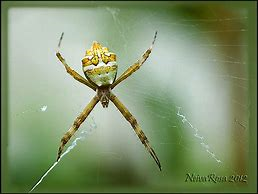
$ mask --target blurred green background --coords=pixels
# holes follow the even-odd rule
[[[256,131],[256,79],[256,2],[104,2],[2,2],[2,59],[1,63],[2,75],[2,123],[1,127],[2,137],[2,192],[28,192],[44,173],[55,161],[60,140],[62,136],[69,128],[75,118],[83,109],[94,95],[93,91],[76,81],[68,75],[62,65],[54,55],[60,35],[64,31],[64,37],[61,47],[61,52],[70,66],[82,75],[81,61],[86,49],[90,48],[92,41],[96,40],[116,53],[119,66],[118,76],[135,62],[150,45],[155,31],[158,31],[157,39],[150,57],[139,71],[115,88],[114,92],[135,116],[161,161],[163,172],[159,171],[153,160],[146,151],[131,127],[111,102],[107,110],[98,104],[78,132],[89,129],[92,124],[96,124],[96,128],[68,154],[62,160],[33,192],[232,192],[255,191],[257,186],[256,163],[257,150]],[[214,173],[219,176],[247,175],[248,183],[230,182],[219,183],[207,182],[185,182],[187,173],[204,176]],[[185,116],[188,122],[183,122],[177,112]],[[46,111],[41,111],[42,106],[47,106]],[[207,144],[209,148],[204,147],[202,143]]]

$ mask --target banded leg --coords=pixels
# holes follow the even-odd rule
[[[69,73],[73,78],[89,87],[95,91],[96,91],[96,87],[93,85],[87,80],[74,70],[71,68],[69,66],[66,62],[65,59],[64,59],[59,51],[61,43],[63,36],[64,33],[63,32],[60,38],[58,46],[58,50],[56,51],[56,55],[57,57],[62,63],[66,69],[67,73]]]
[[[110,98],[110,99],[115,105],[122,114],[131,125],[133,128],[135,132],[138,136],[142,143],[151,155],[155,161],[158,166],[161,172],[161,165],[159,160],[155,152],[149,143],[148,139],[147,138],[134,117],[129,111],[115,95],[111,93]]]
[[[93,109],[95,106],[99,101],[99,99],[97,95],[96,95],[85,108],[81,114],[77,117],[70,129],[66,132],[61,140],[61,144],[59,148],[58,153],[57,161],[58,161],[61,155],[65,145],[70,139],[78,129],[80,126],[84,121]]]
[[[157,35],[157,31],[156,30],[153,41],[149,49],[146,50],[144,54],[143,54],[141,59],[140,59],[126,70],[121,76],[120,74],[120,77],[116,79],[114,83],[111,85],[111,89],[112,89],[118,84],[124,80],[140,68],[147,59],[151,53],[152,49],[156,39]]]

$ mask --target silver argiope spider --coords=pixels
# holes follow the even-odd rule
[[[73,124],[67,132],[66,132],[61,140],[61,144],[59,148],[58,153],[57,162],[61,155],[65,145],[70,139],[78,129],[99,101],[102,103],[103,108],[107,108],[110,100],[112,101],[125,118],[131,125],[141,141],[144,145],[155,161],[161,171],[161,165],[159,160],[156,154],[153,149],[150,145],[148,140],[143,131],[142,131],[135,118],[115,95],[111,91],[114,87],[127,78],[133,73],[139,69],[149,56],[152,50],[157,34],[156,30],[153,41],[149,49],[147,49],[140,59],[126,70],[121,76],[116,79],[117,71],[116,57],[115,53],[110,52],[107,47],[102,47],[98,42],[94,41],[90,49],[86,50],[86,54],[82,60],[82,65],[83,71],[87,79],[86,79],[69,67],[64,58],[60,54],[59,50],[64,33],[63,32],[59,40],[58,49],[56,55],[62,63],[66,69],[66,70],[73,78],[89,87],[97,92],[97,93],[90,102],[84,109],[80,115],[76,118]]]

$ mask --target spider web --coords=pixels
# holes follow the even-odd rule
[[[125,90],[120,93],[131,107],[142,103],[142,109],[147,110],[145,114],[151,116],[150,120],[159,119],[158,123],[170,123],[165,127],[152,128],[153,136],[158,136],[157,140],[164,149],[169,145],[179,144],[182,150],[186,149],[191,150],[205,158],[210,157],[218,163],[224,163],[224,169],[231,165],[226,163],[231,159],[226,157],[229,149],[238,149],[238,159],[242,158],[247,153],[247,131],[249,106],[248,99],[248,81],[246,51],[248,45],[244,37],[248,30],[246,24],[248,18],[245,10],[232,11],[220,10],[208,5],[204,14],[206,18],[190,19],[186,17],[165,18],[171,10],[156,11],[138,12],[137,21],[134,16],[137,11],[130,9],[124,19],[122,10],[107,7],[107,11],[111,14],[117,31],[125,53],[131,53],[130,47],[135,44],[141,49],[139,42],[147,42],[145,35],[158,29],[158,38],[149,62],[144,65],[141,75],[129,78],[127,87],[120,86]],[[179,137],[176,141],[168,135],[168,130],[181,131],[182,127],[191,133],[180,132]],[[246,172],[246,164],[242,164],[241,169],[236,170],[230,167],[231,174],[237,171]],[[125,34],[135,34],[134,39],[127,40]],[[133,62],[137,59],[132,56],[128,56]],[[235,148],[232,144],[239,144],[242,146]],[[206,152],[206,156],[201,151],[202,147]],[[229,148],[222,152],[223,147]],[[228,145],[229,138],[232,143]],[[227,37],[235,36],[231,39]],[[153,109],[153,105],[158,107]],[[174,121],[169,121],[172,117]]]
[[[224,4],[206,4],[197,6],[184,4],[174,4],[167,2],[167,7],[158,3],[156,8],[150,6],[142,10],[142,5],[129,7],[105,5],[82,8],[56,9],[46,8],[15,8],[9,11],[10,33],[9,46],[10,108],[9,130],[10,148],[10,177],[13,185],[23,185],[26,192],[38,175],[46,169],[56,156],[59,140],[82,109],[90,100],[94,93],[69,77],[54,56],[54,50],[61,32],[65,32],[61,50],[66,60],[76,71],[81,73],[80,61],[86,48],[90,48],[91,41],[96,40],[117,54],[119,66],[118,76],[138,59],[150,45],[156,30],[158,34],[152,53],[141,69],[115,88],[114,92],[136,118],[161,161],[163,172],[162,182],[154,163],[127,122],[111,103],[107,110],[98,106],[91,113],[98,127],[97,131],[78,146],[56,170],[42,186],[46,186],[64,175],[66,170],[76,177],[79,168],[83,168],[82,177],[91,174],[91,178],[85,178],[84,185],[97,184],[112,184],[106,179],[109,173],[113,173],[112,181],[120,185],[128,183],[144,183],[144,185],[158,185],[165,188],[173,180],[174,184],[182,184],[187,173],[206,175],[213,173],[220,175],[238,175],[247,174],[247,164],[250,105],[248,93],[249,91],[248,58],[248,14],[245,8],[228,7]],[[45,137],[37,145],[46,147],[39,152],[35,149],[32,154],[38,157],[37,164],[30,163],[33,173],[24,182],[19,180],[26,161],[34,157],[24,158],[21,150],[30,150],[41,137]],[[65,177],[62,189],[69,189],[68,183],[74,182],[72,177]],[[29,78],[30,72],[38,72],[33,84]],[[20,29],[25,29],[27,23],[31,31],[27,34]],[[25,44],[30,48],[38,48],[33,51],[27,52]],[[22,96],[24,100],[18,103],[16,96]],[[41,17],[42,12],[47,12],[47,16]],[[27,64],[17,68],[18,63]],[[51,17],[52,25],[46,22]],[[240,188],[235,184],[229,188]],[[86,186],[81,186],[81,190],[87,190]],[[49,145],[45,145],[44,141],[50,141]],[[80,138],[79,132],[74,138]],[[19,167],[14,161],[20,161]],[[40,26],[36,21],[43,21]],[[90,19],[94,14],[94,22]],[[33,135],[33,140],[27,140]],[[38,132],[31,130],[37,128]],[[32,89],[37,94],[32,94]],[[34,41],[28,41],[31,37]]]

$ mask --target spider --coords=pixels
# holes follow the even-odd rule
[[[64,135],[61,140],[61,144],[58,151],[57,162],[61,155],[66,144],[78,129],[99,101],[102,103],[103,108],[107,108],[110,100],[112,101],[128,122],[129,122],[142,143],[151,155],[155,161],[161,172],[161,165],[159,160],[157,156],[144,133],[138,124],[137,120],[135,118],[116,96],[111,90],[121,82],[127,78],[140,68],[150,55],[153,46],[157,36],[157,31],[156,31],[151,45],[144,53],[141,58],[126,70],[121,76],[116,79],[118,65],[116,63],[116,54],[109,51],[108,47],[102,47],[101,44],[94,40],[90,49],[86,50],[86,53],[82,60],[82,68],[85,75],[86,79],[70,67],[62,56],[59,51],[61,43],[64,33],[60,37],[56,54],[57,57],[61,62],[64,66],[67,72],[76,80],[82,83],[97,92],[93,98],[80,114],[75,120],[73,124],[70,128]]]

